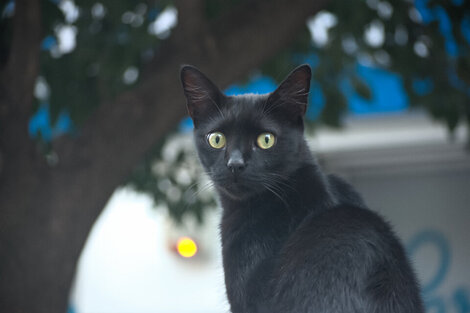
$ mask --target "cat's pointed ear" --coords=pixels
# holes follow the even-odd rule
[[[217,86],[213,83],[201,72],[193,66],[186,65],[181,68],[180,75],[185,95],[187,99],[187,106],[189,114],[195,123],[195,125],[202,119],[206,118],[215,113],[218,114],[220,109],[221,102],[223,97],[222,93]]]
[[[269,95],[267,102],[267,109],[271,111],[279,109],[283,114],[287,114],[288,117],[297,119],[303,117],[306,111],[308,102],[308,96],[310,87],[311,73],[311,69],[309,65],[304,64],[295,69],[284,79],[276,90]]]

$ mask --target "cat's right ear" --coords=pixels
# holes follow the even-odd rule
[[[271,93],[268,99],[266,108],[274,112],[278,112],[280,115],[289,120],[302,124],[302,119],[306,112],[307,108],[311,76],[311,69],[309,65],[305,64],[295,69],[284,79],[276,90]]]
[[[181,69],[181,79],[185,95],[187,99],[187,106],[188,112],[197,127],[198,122],[214,114],[219,114],[220,110],[220,106],[223,95],[219,88],[214,84],[201,72],[196,68],[185,64]]]

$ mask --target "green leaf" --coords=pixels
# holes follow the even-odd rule
[[[367,100],[371,100],[372,98],[372,93],[368,85],[361,78],[356,75],[353,75],[350,80],[352,86],[357,94],[363,98]]]

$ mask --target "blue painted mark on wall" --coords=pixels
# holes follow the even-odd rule
[[[423,282],[422,287],[423,298],[427,312],[440,313],[454,312],[459,313],[470,313],[470,295],[468,287],[459,286],[454,289],[451,296],[451,300],[438,293],[438,288],[443,284],[451,266],[452,257],[451,256],[451,248],[449,242],[442,232],[430,229],[431,230],[424,230],[418,233],[411,239],[407,245],[407,251],[411,260],[421,248],[425,246],[432,246],[438,253],[438,265],[432,277],[427,282]]]
[[[464,313],[470,312],[470,308],[469,289],[464,287],[458,287],[453,294],[453,301],[455,305],[457,313],[458,312],[466,312]]]
[[[435,290],[443,281],[448,271],[449,266],[450,262],[450,250],[449,245],[446,239],[443,234],[437,231],[431,230],[425,230],[415,235],[410,242],[407,249],[410,255],[412,255],[418,251],[420,247],[429,244],[435,247],[439,254],[440,259],[439,262],[439,266],[436,272],[430,281],[427,282],[422,285],[422,290],[424,294],[428,294]]]

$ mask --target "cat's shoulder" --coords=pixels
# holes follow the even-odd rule
[[[341,177],[334,174],[329,174],[326,176],[329,189],[330,191],[338,203],[343,204],[348,204],[364,208],[366,207],[365,202],[362,197],[346,180]]]
[[[321,268],[328,268],[337,273],[344,273],[350,271],[357,271],[364,272],[368,268],[372,266],[388,255],[396,253],[397,245],[397,239],[388,223],[376,213],[367,209],[351,205],[342,204],[328,209],[321,213],[308,215],[291,235],[283,247],[280,256],[281,263],[284,267],[283,274],[295,269],[302,268],[307,272]],[[305,266],[306,261],[314,267]]]
[[[330,243],[340,246],[354,246],[367,245],[371,247],[381,247],[382,250],[395,245],[397,239],[388,221],[377,213],[364,207],[350,204],[339,204],[318,214],[313,214],[307,217],[299,226],[295,233],[296,240],[312,242],[321,245],[324,243]]]
[[[309,217],[306,219],[311,219],[313,223],[319,224],[326,228],[336,228],[337,230],[350,231],[361,234],[361,233],[374,231],[383,232],[387,232],[391,231],[391,227],[388,221],[378,213],[368,208],[361,202],[361,206],[353,203],[341,203],[329,209],[324,211],[316,217]]]

